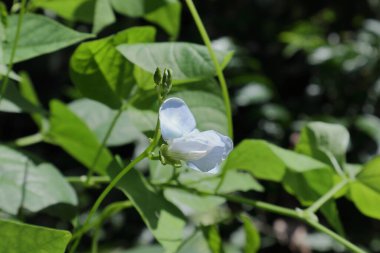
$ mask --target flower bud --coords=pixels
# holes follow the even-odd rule
[[[162,80],[161,70],[157,67],[157,68],[154,74],[154,81],[156,85],[160,85]]]

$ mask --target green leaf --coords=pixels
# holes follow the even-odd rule
[[[49,228],[31,225],[0,219],[0,252],[17,253],[64,253],[67,246],[71,238],[71,233],[67,231],[52,229]]]
[[[143,132],[148,131],[154,131],[157,118],[156,112],[139,110],[130,106],[122,113],[116,123],[106,144],[109,146],[118,146],[123,145],[140,140],[141,139],[146,138]],[[100,142],[103,140],[117,112],[98,102],[87,99],[80,99],[72,102],[67,106],[79,117],[81,118],[97,137]]]
[[[333,155],[341,166],[345,163],[345,156],[349,143],[350,137],[348,132],[346,128],[340,125],[320,122],[311,122],[306,125],[303,129],[301,133],[301,137],[296,147],[296,151],[313,157],[319,160],[330,164],[331,162],[329,158],[326,153]]]
[[[260,236],[253,222],[249,216],[245,214],[244,214],[239,217],[242,219],[244,225],[244,229],[246,237],[246,243],[244,248],[244,252],[247,253],[257,253],[260,248],[260,244],[261,244],[260,240]]]
[[[118,49],[127,59],[143,69],[151,73],[154,73],[157,67],[164,68],[170,68],[173,72],[173,79],[180,80],[196,80],[209,78],[215,76],[216,72],[213,64],[206,47],[199,45],[190,43],[178,42],[164,42],[162,43],[150,43],[131,45],[122,45],[118,46]],[[231,52],[216,51],[217,58],[222,65],[225,66],[232,56]]]
[[[309,171],[329,168],[329,166],[314,159],[276,146],[260,140],[245,140],[237,146],[231,153],[228,158],[224,168],[225,170],[236,169],[242,169],[251,172],[255,177],[268,180],[277,181],[281,181],[287,171],[302,173]]]
[[[164,197],[174,204],[187,216],[193,216],[201,214],[206,214],[212,210],[217,209],[221,205],[225,203],[225,199],[221,197],[213,196],[202,196],[191,193],[185,190],[179,189],[168,188],[164,190]]]
[[[94,161],[100,146],[100,142],[84,122],[61,102],[54,100],[50,104],[51,112],[50,123],[51,127],[47,135],[52,141],[60,146],[68,153],[88,168],[92,169],[98,173],[105,175],[106,169],[112,160],[112,156],[110,152],[107,148],[103,148],[95,166],[94,165]]]
[[[151,22],[156,24],[160,26],[174,39],[178,36],[180,26],[181,16],[181,3],[176,0],[111,0],[114,9],[118,12],[124,15],[131,17],[142,17]]]
[[[31,14],[28,13],[24,16],[17,48],[14,60],[14,63],[27,60],[41,55],[53,52],[77,43],[81,41],[92,37],[92,35],[78,32],[66,27],[51,19],[41,15]],[[8,25],[6,29],[6,34],[7,40],[3,43],[4,51],[4,60],[7,64],[9,61],[14,38],[16,33],[18,16],[17,15],[13,15],[8,18]]]
[[[154,41],[155,33],[155,29],[151,27],[135,27],[123,31],[116,34],[99,40],[83,43],[76,49],[70,61],[70,71],[71,79],[81,92],[85,96],[103,103],[112,108],[119,108],[122,102],[129,94],[135,82],[133,75],[133,65],[128,61],[116,50],[116,46],[127,43],[130,44]]]
[[[264,141],[254,140],[244,140],[232,151],[228,157],[223,170],[240,169],[246,170],[252,173],[255,177],[268,180],[279,181],[285,176],[286,166],[273,152],[271,148],[274,146]]]
[[[380,130],[379,132],[380,126],[380,119],[377,117],[373,115],[363,115],[359,117],[358,117],[356,121],[355,122],[355,126],[360,130],[365,133],[370,137],[377,143],[378,149],[379,151],[380,149]]]
[[[163,197],[161,193],[157,192],[152,186],[148,184],[144,177],[136,170],[132,169],[126,176],[124,176],[118,184],[118,188],[131,200],[144,221],[159,243],[164,247],[167,253],[172,253],[176,252],[181,244],[184,237],[183,232],[185,225],[185,219],[182,213],[172,204]],[[109,172],[112,179],[117,172]]]
[[[145,15],[144,18],[149,21],[153,23],[155,23],[164,29],[172,38],[173,39],[177,39],[180,28],[181,20],[181,12],[182,6],[180,2],[176,1],[173,1],[175,2],[169,3]]]
[[[153,11],[154,11],[171,2],[173,2],[173,0],[111,0],[112,5],[115,10],[120,13],[131,17],[141,17]]]
[[[40,108],[42,108],[42,106],[40,102],[37,94],[35,90],[32,82],[29,76],[26,72],[21,72],[20,77],[21,75],[21,79],[19,84],[20,86],[20,94],[34,106],[36,106]],[[35,122],[42,131],[45,131],[46,128],[48,128],[48,124],[47,120],[44,116],[39,113],[33,113],[31,116]]]
[[[212,253],[223,253],[223,242],[221,237],[219,233],[218,227],[215,225],[214,225],[207,227],[203,228],[203,231],[204,235],[207,239],[207,241]]]
[[[92,24],[95,10],[95,0],[33,0],[33,5],[37,7],[41,8],[55,12],[59,16],[70,21],[78,21]]]
[[[77,198],[75,192],[58,170],[52,164],[41,164],[37,166],[29,159],[24,155],[14,150],[4,146],[0,146],[0,208],[6,212],[15,215],[19,212],[20,208],[24,208],[32,212],[37,212],[50,206],[62,203],[77,206]]]
[[[12,113],[18,113],[25,112],[35,114],[41,114],[41,115],[45,114],[44,110],[38,106],[37,106],[24,97],[22,95],[16,86],[16,84],[12,82],[10,82],[6,89],[6,91],[4,95],[4,99],[1,102],[0,107],[0,111]],[[1,84],[0,87],[2,86]]]
[[[262,192],[263,188],[252,176],[246,173],[235,170],[230,170],[225,173],[223,180],[220,175],[210,175],[193,171],[182,172],[178,180],[183,184],[191,188],[204,192],[214,193],[216,191],[219,193],[232,193],[238,191],[242,191],[244,192],[252,190]],[[221,179],[223,181],[221,184]]]
[[[93,33],[97,33],[99,32],[105,27],[115,22],[116,18],[113,12],[110,0],[96,0],[94,18],[94,23],[92,31]]]
[[[380,201],[380,188],[379,184],[380,174],[380,157],[378,156],[364,165],[362,170],[357,176],[356,180],[349,184],[349,195],[352,200],[358,209],[364,214],[368,216],[373,218],[380,219],[380,210],[378,204]]]

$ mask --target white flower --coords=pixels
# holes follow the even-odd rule
[[[159,112],[160,125],[163,138],[167,143],[168,145],[165,149],[165,156],[166,156],[173,160],[181,161],[185,161],[190,168],[204,172],[215,173],[219,172],[219,166],[233,148],[233,144],[230,138],[212,130],[201,132],[196,128],[196,123],[193,115],[184,101],[178,98],[169,98],[162,103]]]

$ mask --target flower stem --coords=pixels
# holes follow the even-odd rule
[[[89,225],[93,217],[103,201],[111,191],[124,176],[138,163],[142,160],[147,157],[147,153],[148,152],[144,151],[134,160],[120,172],[117,175],[103,191],[97,199],[96,201],[90,210],[90,211],[82,227],[73,235],[72,239],[76,238],[75,242],[74,242],[72,248],[71,246],[70,253],[76,252],[75,251],[80,242],[81,238],[85,232],[89,229]]]
[[[344,179],[338,184],[337,184],[322,196],[315,202],[309,207],[304,211],[311,213],[314,213],[328,201],[339,191],[348,183],[348,179]]]
[[[334,239],[339,242],[343,245],[348,249],[355,253],[365,253],[367,252],[352,243],[344,238],[333,231],[324,226],[316,221],[310,220],[303,220],[312,227],[328,235]]]
[[[264,210],[281,215],[290,217],[298,219],[302,218],[301,217],[300,213],[295,210],[288,208],[282,207],[272,204],[261,201],[258,201],[245,198],[234,195],[226,194],[218,194],[216,195],[224,198],[232,202],[240,203],[248,205]]]
[[[230,201],[249,205],[263,210],[282,215],[294,218],[301,220],[305,222],[314,228],[330,236],[337,241],[353,252],[358,253],[365,253],[365,251],[356,246],[346,239],[324,226],[317,221],[311,218],[307,211],[304,211],[300,209],[295,209],[286,208],[260,201],[256,201],[232,195],[224,194],[220,194],[219,196],[223,197]]]
[[[158,143],[161,136],[159,125],[159,119],[157,122],[156,131],[154,135],[153,139],[149,146],[134,160],[130,163],[112,179],[108,186],[102,192],[92,207],[82,227],[78,231],[74,233],[72,239],[76,239],[75,240],[69,252],[74,253],[80,242],[82,236],[88,229],[92,227],[90,223],[93,217],[103,201],[111,191],[124,176],[137,164],[142,160],[150,155],[150,152],[155,148]]]
[[[367,253],[343,237],[319,223],[315,216],[310,214],[310,212],[303,210],[298,208],[294,209],[283,207],[269,203],[265,202],[248,199],[243,197],[230,194],[218,194],[207,192],[198,191],[198,190],[181,185],[167,184],[160,185],[164,187],[180,188],[187,191],[197,194],[207,196],[218,196],[224,198],[229,201],[233,202],[248,205],[260,209],[273,213],[297,219],[303,221],[311,226],[316,229],[330,236],[337,241],[353,252],[358,253]]]
[[[97,223],[96,223],[91,245],[91,253],[97,253],[98,251],[98,245],[101,228],[105,220],[116,213],[128,208],[133,207],[133,205],[131,201],[123,201],[119,202],[115,202],[107,206],[100,216]]]
[[[21,7],[20,12],[18,18],[16,31],[13,43],[9,60],[8,65],[7,71],[3,81],[2,84],[0,92],[0,105],[2,100],[3,99],[9,83],[9,77],[13,67],[15,55],[21,31],[21,26],[22,24],[25,11],[26,0],[22,0],[21,3]]]
[[[192,0],[186,0],[187,5],[202,38],[205,44],[208,49],[209,53],[215,67],[216,71],[220,84],[226,112],[228,124],[228,131],[229,135],[233,140],[233,125],[232,118],[231,105],[227,85],[222,69],[221,65],[219,63],[215,53],[212,47],[210,39],[202,21],[196,8]]]

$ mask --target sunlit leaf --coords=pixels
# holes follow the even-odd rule
[[[27,60],[38,56],[53,52],[77,43],[81,41],[92,37],[92,35],[80,33],[62,25],[55,21],[42,15],[30,14],[29,13],[24,16],[17,48],[14,60],[14,63]],[[8,20],[8,25],[6,29],[6,36],[7,40],[3,43],[4,53],[4,61],[9,62],[10,57],[17,26],[18,16],[16,15],[11,15]]]
[[[54,100],[50,104],[51,113],[50,120],[50,124],[51,126],[49,130],[48,137],[52,139],[52,141],[62,147],[69,154],[87,167],[101,174],[105,174],[106,169],[112,160],[111,152],[104,147],[99,154],[95,167],[94,162],[100,146],[100,142],[90,129],[83,121],[61,102]],[[90,167],[94,166],[94,168]]]
[[[118,188],[126,194],[140,214],[145,223],[158,241],[165,249],[167,253],[172,253],[177,252],[177,250],[181,244],[184,237],[183,230],[185,226],[185,220],[183,215],[178,208],[164,198],[161,193],[157,192],[152,186],[148,184],[144,177],[136,170],[132,169],[118,184]],[[110,177],[112,178],[116,175],[117,171],[110,172]]]
[[[303,128],[299,142],[297,143],[296,150],[301,153],[311,156],[317,159],[327,163],[331,163],[331,160],[326,153],[328,153],[335,157],[336,159],[341,165],[345,163],[345,155],[347,151],[350,137],[348,132],[346,128],[340,125],[320,122],[310,122]]]
[[[349,195],[359,210],[364,214],[368,216],[373,218],[380,219],[380,209],[378,208],[378,204],[380,201],[380,188],[379,184],[380,174],[380,157],[377,157],[365,164],[362,170],[357,176],[356,180],[350,183],[349,188]]]
[[[133,65],[127,60],[116,50],[116,46],[127,43],[130,44],[153,41],[155,36],[155,29],[151,27],[134,27],[105,38],[89,42],[83,43],[79,46],[71,57],[70,66],[70,74],[74,83],[84,96],[96,100],[105,104],[112,108],[118,108],[122,105],[122,100],[126,99],[135,83],[133,75]]]
[[[55,12],[56,14],[65,19],[71,21],[77,21],[89,23],[92,23],[94,15],[95,9],[95,0],[33,0],[33,5],[41,8]]]
[[[8,213],[15,215],[19,212],[20,208],[24,208],[32,212],[37,212],[50,206],[62,203],[62,204],[77,205],[77,198],[75,192],[58,170],[51,164],[45,164],[36,165],[23,154],[4,146],[0,146],[0,209]]]
[[[173,78],[179,80],[196,80],[209,78],[217,74],[216,73],[213,63],[205,46],[190,43],[180,42],[163,42],[161,43],[151,43],[132,45],[122,45],[118,46],[118,49],[127,59],[150,73],[154,73],[157,67],[164,68],[170,68],[173,72]],[[216,51],[217,57],[220,63],[224,66],[228,63],[232,56],[231,52],[226,52]]]
[[[71,238],[71,233],[67,231],[48,228],[9,221],[0,219],[0,252],[19,253],[43,253],[47,252],[52,253],[64,253],[67,246]]]

